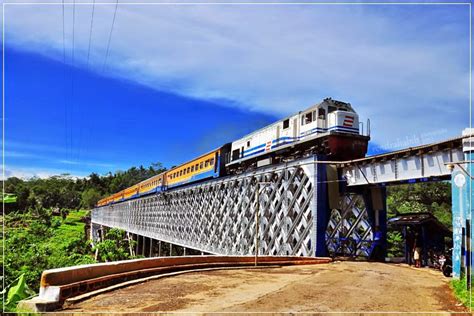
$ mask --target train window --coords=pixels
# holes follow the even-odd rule
[[[202,169],[203,167],[203,163],[202,161],[199,165],[199,169]]]
[[[198,169],[198,164],[196,164],[195,167],[195,171],[199,170]]]
[[[209,165],[209,160],[206,160],[204,166],[204,167],[208,167]]]
[[[184,175],[183,174],[183,170],[180,170],[179,175],[180,176]]]
[[[191,172],[194,172],[194,166],[195,165],[191,166]]]
[[[238,149],[236,149],[232,151],[232,161],[239,159],[240,155],[240,150]]]
[[[302,118],[303,122],[302,120],[302,125],[308,124],[312,122],[313,120],[313,112],[309,112],[305,114],[304,115]]]
[[[287,119],[283,121],[283,129],[287,129],[289,126],[289,119]]]
[[[320,108],[319,110],[318,108],[318,119],[320,119],[324,120],[326,116],[326,112],[324,108]]]
[[[329,106],[328,109],[328,113],[331,113],[339,109],[337,109],[337,108],[333,106]]]
[[[247,147],[250,147],[250,140],[248,140],[247,143]]]
[[[214,165],[214,158],[211,158],[210,163],[211,166]]]
[[[190,173],[191,169],[189,166],[187,169],[187,173]]]

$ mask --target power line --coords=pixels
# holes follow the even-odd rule
[[[71,104],[70,117],[71,121],[74,114],[74,74],[75,52],[75,0],[73,0],[73,4],[72,29],[72,44],[71,71]],[[73,145],[73,128],[71,123],[70,128],[70,159],[72,159]]]
[[[65,127],[64,125],[65,131],[65,137],[66,149],[70,148],[69,147],[68,136],[68,110],[66,92],[66,88],[65,84],[66,80],[66,56],[65,23],[65,5],[64,0],[62,0],[62,29],[63,51],[63,80],[64,102],[64,115]]]
[[[72,65],[74,65],[74,57],[75,39],[75,0],[73,0],[73,9],[72,26]]]
[[[91,46],[93,30],[93,25],[95,9],[95,4],[96,0],[93,0],[92,6],[91,21],[90,25],[89,42],[88,47],[87,60],[86,69],[89,69],[90,54],[91,50]],[[83,136],[83,128],[82,123],[84,120],[84,111],[83,109],[80,113],[80,117],[81,119],[78,126],[79,126],[79,138],[78,159],[80,159],[82,154]],[[89,131],[88,127],[87,129],[86,127],[86,132]]]
[[[65,5],[64,0],[62,0],[62,28],[63,46],[63,61],[64,65],[66,61],[66,56],[65,39]]]
[[[106,65],[109,53],[110,46],[113,30],[115,22],[118,5],[118,0],[116,0],[116,2],[114,14],[113,18],[110,32],[107,45],[106,53],[103,66],[102,68],[102,72],[106,71],[105,70]]]
[[[90,56],[91,46],[92,39],[93,25],[94,16],[95,6],[95,0],[93,0],[92,8],[91,21],[90,26],[89,43],[88,47],[87,62],[87,69],[89,65]]]

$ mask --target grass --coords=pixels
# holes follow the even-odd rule
[[[474,306],[471,302],[471,294],[467,289],[467,285],[466,278],[461,278],[463,279],[453,279],[451,282],[451,286],[456,297],[463,305],[467,307],[472,309]]]
[[[59,258],[64,257],[70,247],[71,243],[77,240],[81,240],[85,237],[84,232],[85,223],[80,220],[87,215],[87,211],[80,210],[78,211],[71,211],[65,219],[61,220],[61,224],[54,230],[53,234],[46,242],[50,247],[53,251],[52,256],[56,256]]]
[[[95,262],[94,258],[86,240],[87,236],[84,235],[85,223],[81,220],[89,212],[84,210],[71,211],[64,220],[58,216],[51,217],[51,225],[40,224],[38,220],[27,218],[17,220],[13,227],[8,227],[9,237],[12,241],[16,241],[15,250],[7,254],[9,258],[8,262],[11,282],[18,274],[25,273],[29,287],[35,291],[37,291],[41,274],[44,270],[61,267],[77,265]],[[29,227],[33,224],[42,229]],[[34,244],[34,249],[29,246]]]

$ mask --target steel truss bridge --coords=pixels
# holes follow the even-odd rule
[[[463,162],[462,137],[436,143],[350,161],[325,161],[323,156],[314,156],[287,163],[262,168],[234,176],[212,180],[108,206],[97,208],[92,211],[91,239],[96,240],[102,235],[104,228],[121,228],[138,240],[137,252],[146,255],[155,255],[153,241],[166,242],[212,254],[229,255],[254,255],[258,247],[258,254],[271,255],[324,256],[338,251],[340,239],[352,239],[354,243],[342,250],[348,254],[366,257],[370,255],[374,228],[378,227],[386,240],[386,216],[385,185],[410,182],[450,179],[451,175],[448,164]]]

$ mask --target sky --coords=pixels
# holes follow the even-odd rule
[[[364,123],[369,118],[372,126],[369,155],[440,140],[460,135],[463,128],[469,127],[469,7],[465,5],[298,5],[277,4],[257,5],[242,4],[226,5],[141,5],[119,2],[114,21],[115,1],[93,5],[84,1],[65,2],[63,31],[63,5],[58,0],[56,4],[6,5],[4,14],[5,94],[5,176],[42,177],[64,173],[82,177],[94,172],[103,174],[160,161],[166,168],[176,165],[329,97],[351,103]]]

